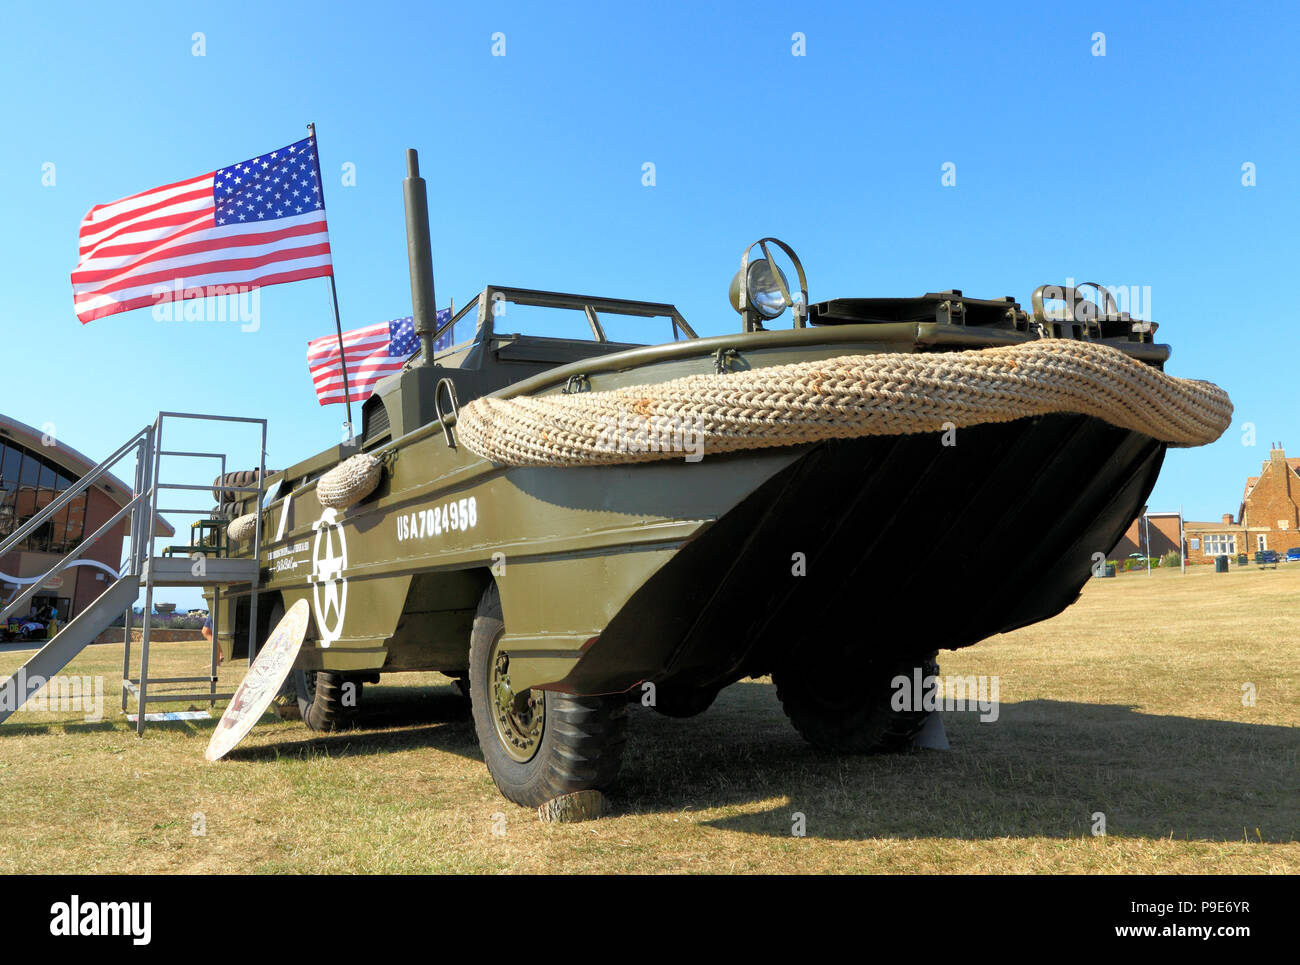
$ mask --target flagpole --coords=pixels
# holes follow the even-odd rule
[[[347,419],[345,425],[347,429],[347,436],[345,444],[353,444],[354,436],[350,402],[350,393],[346,368],[346,355],[339,313],[336,287],[332,265],[329,277],[336,330],[340,352],[340,365],[342,373]],[[324,179],[321,174],[319,154],[319,148],[313,122],[306,125],[316,152],[317,180],[321,188],[321,199],[322,209],[325,210],[324,187]],[[328,237],[328,223],[326,219],[326,233]]]

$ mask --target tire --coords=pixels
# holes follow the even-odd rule
[[[361,706],[364,682],[348,678],[345,674],[328,671],[305,671],[300,669],[295,671],[293,676],[299,714],[309,729],[319,732],[328,732],[348,729],[356,726]]]
[[[362,700],[363,681],[349,678],[343,674],[326,671],[307,671],[295,668],[272,702],[272,708],[281,720],[302,720],[312,731],[327,732],[350,728],[356,725]],[[268,635],[284,616],[283,601],[277,600],[270,610],[267,628]]]
[[[784,712],[803,738],[820,749],[841,753],[886,753],[907,750],[932,713],[914,705],[911,709],[895,710],[892,704],[896,692],[892,682],[901,675],[912,681],[914,671],[919,668],[923,678],[939,674],[934,654],[919,660],[914,657],[870,661],[850,671],[830,659],[791,663],[772,674]]]
[[[711,707],[719,693],[719,689],[709,688],[692,688],[673,686],[657,686],[655,692],[655,703],[650,707],[660,715],[675,719],[684,719],[691,718],[703,713]],[[643,690],[635,687],[629,696],[637,703],[642,703]]]
[[[212,493],[218,504],[228,504],[241,503],[248,499],[257,497],[255,493],[239,492],[222,487],[256,487],[258,478],[258,469],[252,469],[229,472],[214,479]],[[267,469],[268,477],[279,470]]]
[[[503,684],[501,700],[507,699],[509,654],[499,649],[504,629],[499,591],[494,583],[486,590],[478,606],[471,637],[469,674],[472,711],[476,732],[488,770],[501,793],[513,803],[535,808],[561,795],[588,789],[606,790],[617,778],[625,739],[627,717],[625,696],[579,697],[552,692],[531,691],[526,699],[516,698],[509,713],[499,701],[496,687]]]

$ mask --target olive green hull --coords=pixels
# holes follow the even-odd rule
[[[343,516],[349,554],[345,626],[392,627],[384,637],[343,635],[325,647],[308,642],[302,666],[347,671],[464,670],[474,609],[489,579],[500,586],[515,674],[529,684],[585,694],[624,691],[647,679],[706,690],[771,670],[819,640],[834,636],[850,654],[919,653],[967,646],[993,634],[1048,618],[1065,608],[1144,504],[1156,480],[1166,447],[1148,438],[1083,416],[1060,415],[961,430],[947,447],[939,435],[869,438],[710,459],[582,469],[494,469],[484,465],[471,486],[382,496],[372,509],[357,507]],[[480,509],[473,529],[447,534],[437,568],[420,569],[424,536],[396,540],[396,518],[405,517],[409,534],[429,505],[471,493]],[[317,592],[304,573],[294,578],[268,571],[267,588],[289,604]],[[380,535],[392,553],[363,562],[360,554]],[[320,507],[302,493],[289,511],[316,518]],[[499,504],[515,508],[509,520],[492,518]]]
[[[836,440],[817,445],[690,543],[635,594],[561,686],[582,694],[624,690],[645,679],[697,690],[713,690],[743,676],[766,674],[786,661],[810,658],[829,647],[849,669],[863,658],[925,654],[968,646],[994,634],[1049,618],[1066,608],[1145,503],[1163,462],[1164,444],[1083,416],[1058,415],[961,430],[950,447],[932,435]]]
[[[272,478],[262,522],[264,563],[257,639],[265,639],[274,602],[309,601],[314,616],[299,666],[364,674],[413,670],[465,671],[475,608],[491,581],[499,586],[514,689],[544,687],[585,694],[618,692],[650,679],[708,689],[770,669],[805,647],[808,636],[841,638],[852,650],[925,652],[968,645],[994,633],[1054,615],[1074,599],[1098,555],[1110,551],[1153,487],[1165,447],[1159,442],[1082,416],[1052,416],[960,430],[947,440],[940,434],[860,439],[628,465],[579,468],[509,468],[489,463],[456,441],[453,420],[433,421],[439,380],[455,382],[462,402],[489,391],[504,395],[557,393],[578,381],[590,391],[657,382],[726,365],[745,368],[883,351],[943,351],[1029,341],[1030,333],[927,323],[852,325],[709,338],[609,353],[558,365],[527,339],[493,336],[481,319],[479,337],[469,349],[451,350],[446,365],[411,368],[386,381],[365,407],[364,449],[385,464],[378,490],[344,511],[324,510],[314,481],[356,450],[329,450]],[[229,654],[247,646],[249,606],[246,586],[221,595],[220,642]],[[1159,367],[1169,353],[1165,346],[1119,342],[1124,351]]]

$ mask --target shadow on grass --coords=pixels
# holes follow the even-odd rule
[[[1143,714],[1131,707],[1043,700],[1001,704],[998,721],[983,723],[976,712],[943,714],[953,751],[858,757],[824,753],[804,743],[783,715],[770,683],[746,683],[727,689],[707,713],[689,720],[673,720],[636,706],[630,708],[629,739],[619,783],[611,795],[616,814],[655,814],[742,808],[749,812],[708,819],[702,824],[730,832],[789,838],[796,812],[803,814],[808,836],[833,840],[957,838],[965,840],[1028,837],[1075,839],[1089,836],[1100,812],[1111,836],[1177,840],[1291,842],[1300,837],[1300,746],[1296,728]],[[253,761],[308,755],[355,758],[388,753],[431,750],[482,760],[467,704],[453,688],[392,688],[367,691],[363,727],[331,734],[311,734],[298,723],[285,741],[232,750],[230,759]]]
[[[698,730],[689,737],[675,722],[639,714],[618,797],[631,813],[708,809],[785,798],[777,807],[703,822],[719,829],[777,837],[791,837],[796,812],[803,814],[809,836],[832,839],[1049,837],[1074,838],[1089,836],[1100,812],[1110,835],[1187,840],[1293,842],[1300,836],[1300,745],[1295,728],[1142,714],[1130,707],[1039,700],[1003,705],[997,722],[981,723],[977,712],[944,714],[952,752],[919,751],[875,757],[846,757],[821,752],[803,743],[785,720],[768,685],[750,685],[731,689],[711,712],[695,720]]]
[[[90,721],[72,719],[45,722],[25,723],[6,723],[0,726],[0,735],[39,735],[69,733],[74,734],[115,731],[119,725],[113,719],[105,719]]]
[[[470,718],[469,705],[454,687],[421,688],[403,687],[375,687],[364,692],[364,705],[359,726],[333,733],[313,733],[301,725],[297,737],[280,742],[252,747],[236,747],[226,757],[232,760],[256,761],[309,754],[356,757],[426,748],[481,759]]]

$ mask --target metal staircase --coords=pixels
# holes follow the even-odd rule
[[[208,491],[209,485],[159,481],[162,456],[219,461],[223,478],[226,470],[226,454],[163,449],[161,441],[166,420],[199,420],[260,426],[257,486],[220,486],[224,491],[257,494],[257,506],[262,505],[265,485],[266,420],[190,413],[160,412],[154,423],[138,431],[117,450],[0,543],[0,556],[20,543],[119,464],[134,455],[133,497],[99,528],[16,595],[0,613],[0,623],[25,609],[40,586],[69,566],[77,565],[82,554],[129,516],[129,547],[115,582],[33,654],[13,676],[0,682],[0,724],[16,711],[124,612],[123,711],[131,694],[138,700],[137,734],[144,731],[148,703],[196,699],[213,702],[233,695],[216,693],[217,601],[221,585],[250,584],[250,627],[256,627],[261,539],[261,513],[257,521],[251,558],[197,557],[176,558],[153,555],[159,512],[195,516],[210,514],[208,509],[159,507],[160,491]],[[213,633],[208,676],[149,677],[148,670],[153,593],[155,586],[201,586],[214,588]],[[139,677],[130,677],[132,615],[142,588],[145,596]],[[207,692],[149,694],[150,685],[207,682]],[[248,656],[250,664],[255,654],[251,639]]]

